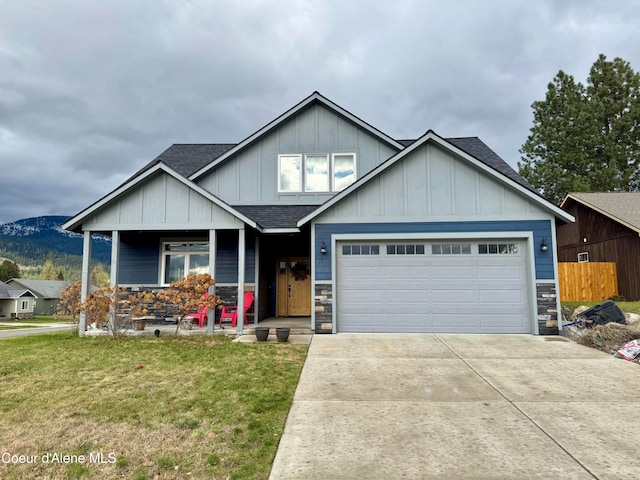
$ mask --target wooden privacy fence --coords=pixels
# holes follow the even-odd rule
[[[618,294],[618,288],[616,264],[612,262],[587,262],[583,263],[567,262],[558,263],[560,296],[562,301],[602,301]]]

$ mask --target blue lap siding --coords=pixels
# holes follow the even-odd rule
[[[535,262],[535,272],[537,280],[554,280],[553,250],[551,221],[547,220],[537,220],[533,221],[496,221],[444,222],[388,223],[361,223],[315,224],[315,238],[316,250],[324,243],[328,250],[326,255],[316,255],[315,270],[315,280],[320,281],[332,280],[331,269],[331,235],[336,234],[397,234],[400,239],[404,233],[450,233],[454,234],[458,233],[519,232],[533,232],[534,245],[539,245],[545,238],[548,246],[547,252],[541,252],[538,248],[534,248]]]

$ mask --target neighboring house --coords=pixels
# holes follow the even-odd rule
[[[269,316],[303,316],[317,333],[354,332],[418,332],[557,333],[557,268],[554,244],[556,223],[571,222],[572,217],[545,199],[478,138],[442,138],[430,130],[413,142],[393,139],[316,92],[238,144],[173,145],[115,190],[69,220],[63,228],[84,234],[84,288],[86,292],[93,233],[112,236],[111,282],[133,287],[159,288],[187,273],[210,272],[216,280],[216,292],[225,302],[243,303],[238,291],[254,290],[255,322]],[[540,251],[544,239],[550,248]]]
[[[605,193],[569,193],[563,201],[561,207],[573,215],[576,219],[575,223],[558,227],[558,257],[560,262],[615,262],[618,280],[618,294],[629,300],[640,300],[640,192],[607,192]]]
[[[17,289],[22,288],[27,289],[35,295],[35,305],[33,311],[36,315],[52,315],[56,313],[62,291],[72,283],[72,282],[56,280],[47,280],[29,279],[15,278],[6,282],[9,287]]]
[[[32,318],[35,298],[34,294],[26,288],[14,288],[0,281],[0,318],[7,317],[18,319]]]

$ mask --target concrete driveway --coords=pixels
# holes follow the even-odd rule
[[[271,479],[572,479],[636,479],[640,468],[640,366],[560,338],[521,335],[339,334],[314,336],[271,473]]]

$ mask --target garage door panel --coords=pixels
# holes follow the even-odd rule
[[[384,332],[527,333],[531,332],[526,244],[519,242],[518,254],[479,254],[478,242],[472,242],[472,254],[433,254],[429,242],[425,241],[424,254],[387,254],[386,242],[380,242],[380,255],[345,256],[339,253],[343,250],[338,247],[337,272],[336,311],[339,332]]]
[[[480,290],[478,293],[478,297],[479,303],[503,304],[508,303],[522,305],[525,301],[523,289],[513,289],[511,290],[503,290],[499,291],[491,290]]]
[[[496,265],[494,266],[478,266],[477,273],[479,279],[499,279],[503,280],[514,279],[519,279],[523,277],[523,272],[519,265]]]
[[[524,315],[513,315],[497,314],[492,314],[480,315],[481,327],[485,330],[490,330],[494,333],[499,333],[503,332],[510,333],[520,333],[521,329],[526,327],[527,321]]]
[[[367,280],[369,279],[380,278],[383,271],[379,266],[355,265],[344,272],[344,278],[347,280],[356,280],[363,279]]]
[[[404,281],[409,280],[430,279],[429,269],[425,266],[417,266],[398,267],[388,267],[384,269],[385,275],[385,279],[392,280],[396,280],[398,279]]]
[[[433,304],[447,304],[447,305],[455,303],[464,304],[464,303],[471,304],[478,304],[478,296],[476,290],[462,290],[458,289],[452,290],[437,289],[432,291],[433,300]]]
[[[343,327],[340,331],[345,332],[360,332],[366,329],[366,331],[379,332],[384,332],[387,328],[387,323],[386,316],[381,314],[375,315],[376,314],[369,315],[363,318],[361,315],[352,315],[346,314]]]
[[[454,330],[476,328],[479,322],[479,318],[477,314],[439,314],[433,313],[433,325],[436,327]]]
[[[468,280],[475,279],[477,274],[476,273],[475,268],[467,266],[455,266],[452,265],[448,266],[433,266],[431,270],[431,275],[434,280],[443,280],[452,279],[461,280],[459,279]]]

